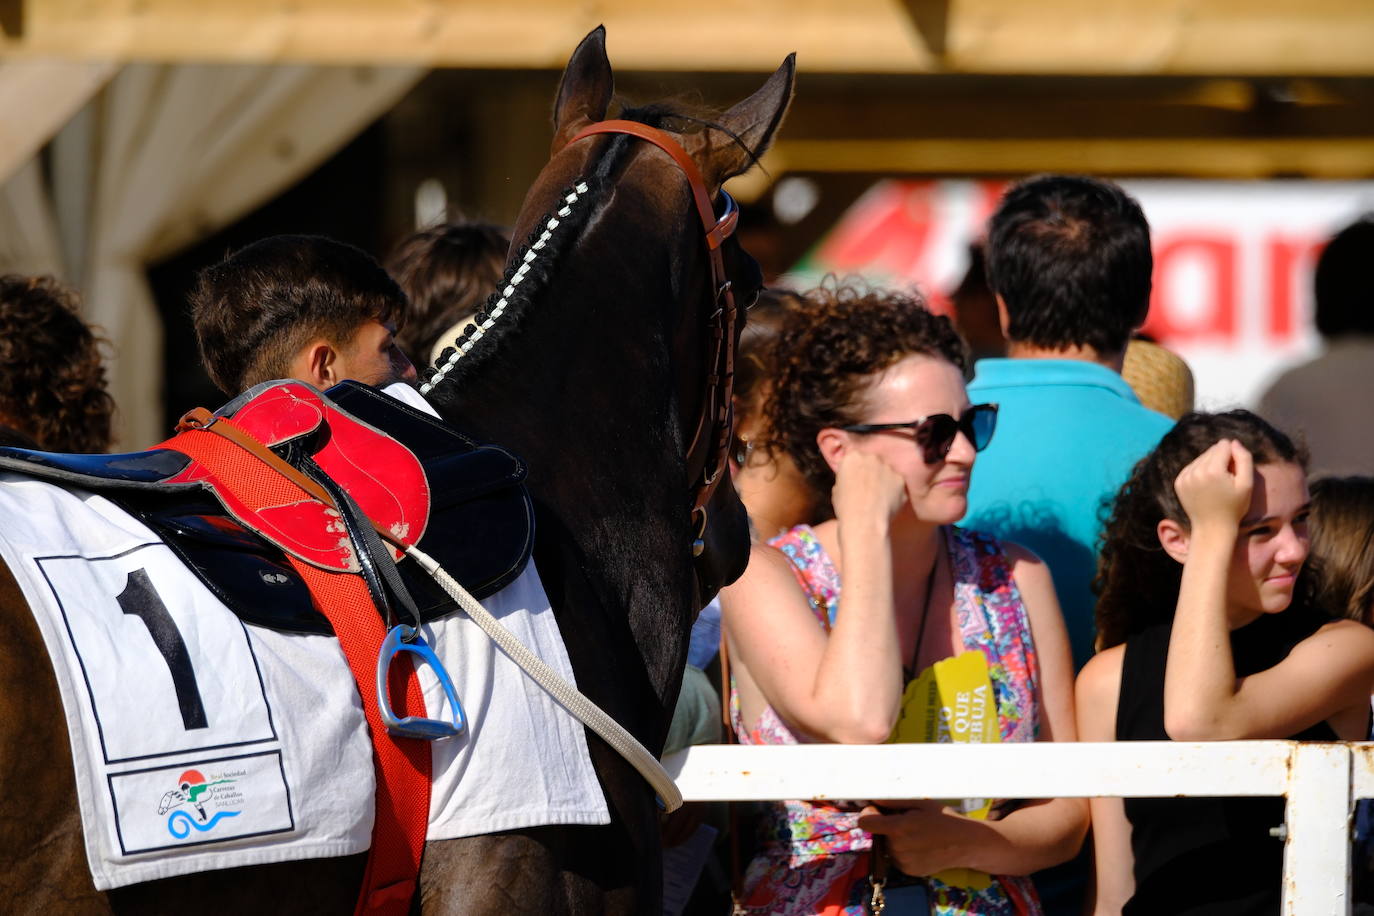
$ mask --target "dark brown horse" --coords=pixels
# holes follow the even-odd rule
[[[554,156],[529,192],[514,237],[536,236],[563,204],[566,188],[587,184],[582,203],[543,249],[494,325],[434,385],[428,396],[446,419],[476,436],[501,442],[527,459],[538,524],[534,560],[555,610],[581,689],[652,749],[660,747],[678,691],[690,622],[705,600],[740,573],[747,555],[747,519],[730,485],[716,487],[706,506],[706,530],[692,512],[694,485],[707,471],[709,449],[690,449],[703,416],[707,377],[713,370],[709,319],[718,301],[699,217],[681,169],[659,149],[636,137],[606,134],[569,143],[585,126],[605,118],[612,101],[612,77],[600,28],[578,46],[563,77],[555,107]],[[0,899],[6,912],[83,913],[263,912],[346,913],[355,906],[363,856],[210,872],[99,893],[87,870],[60,698],[39,632],[10,573],[0,567]],[[427,913],[511,912],[550,913],[657,912],[659,894],[658,811],[645,781],[590,732],[589,746],[613,814],[610,826],[549,827],[427,845],[418,904]],[[619,116],[672,131],[699,168],[712,196],[729,177],[747,170],[769,143],[790,101],[794,68],[790,58],[756,95],[710,120],[663,105],[620,111]],[[756,265],[731,240],[722,245],[726,273],[743,308],[761,282]],[[522,748],[510,748],[511,766],[520,766]],[[522,248],[512,254],[512,270],[525,259]],[[705,547],[694,560],[693,541],[700,535]]]

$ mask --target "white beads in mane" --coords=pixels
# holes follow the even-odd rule
[[[456,341],[453,351],[432,377],[420,386],[419,390],[422,395],[426,395],[445,378],[463,356],[469,352],[477,341],[493,328],[496,322],[505,312],[508,302],[529,271],[531,266],[545,248],[561,220],[572,214],[572,206],[578,202],[580,196],[588,191],[588,185],[584,182],[578,182],[564,199],[565,205],[548,219],[541,234],[531,245],[516,268],[507,274],[501,296],[489,310],[486,319],[472,328],[467,336]]]

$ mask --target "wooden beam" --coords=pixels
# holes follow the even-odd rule
[[[951,0],[901,0],[901,5],[909,18],[926,50],[939,62],[944,60],[949,44],[950,7]]]
[[[1069,172],[1125,177],[1174,176],[1217,179],[1249,179],[1285,177],[1328,179],[1374,179],[1374,137],[1253,139],[1247,138],[1134,138],[834,140],[781,141],[762,159],[763,168],[733,180],[729,187],[738,198],[748,203],[760,197],[775,180],[789,173],[870,173],[876,175],[997,175],[1020,176],[1044,171]]]
[[[825,68],[898,72],[929,66],[889,0],[848,0],[843,5],[819,0],[715,0],[704,7],[684,7],[670,0],[606,0],[592,9],[558,0],[511,0],[501,3],[478,3],[462,0],[100,0],[25,0],[27,23],[23,40],[0,42],[0,53],[48,53],[162,60],[212,60],[252,62],[399,63],[476,68],[561,69],[579,40],[600,22],[607,24],[611,56],[619,69],[772,71],[791,50]]]
[[[23,0],[0,0],[0,33],[5,39],[14,40],[21,39],[24,34],[24,7]]]
[[[579,39],[599,21],[608,25],[611,55],[619,69],[770,71],[787,52],[797,50],[802,73],[1174,74],[1374,76],[1374,4],[1366,0],[1041,0],[1032,4],[1010,0],[707,0],[687,7],[673,0],[601,0],[590,7],[556,0],[507,0],[501,3],[440,0],[0,0],[0,55],[51,55],[128,60],[366,63],[403,63],[453,67],[560,68]]]

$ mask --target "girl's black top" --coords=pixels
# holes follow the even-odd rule
[[[1284,822],[1284,801],[1282,797],[1200,798],[1127,798],[1123,803],[1132,828],[1131,843],[1134,856],[1135,893],[1123,909],[1124,916],[1155,916],[1159,914],[1267,914],[1280,912],[1283,842],[1269,833]],[[1168,740],[1163,720],[1163,690],[1171,623],[1152,626],[1130,636],[1126,642],[1116,725],[1116,740]],[[1232,648],[1237,676],[1245,676],[1274,666],[1324,621],[1308,620],[1292,610],[1260,619],[1232,633]],[[1338,740],[1330,726],[1323,722],[1289,737],[1295,740]]]

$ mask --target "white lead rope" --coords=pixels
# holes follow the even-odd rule
[[[563,679],[503,626],[432,558],[416,547],[407,545],[404,549],[459,605],[463,610],[503,652],[574,717],[598,734],[649,782],[668,813],[682,806],[683,799],[678,787],[659,762],[638,740],[576,688]]]

